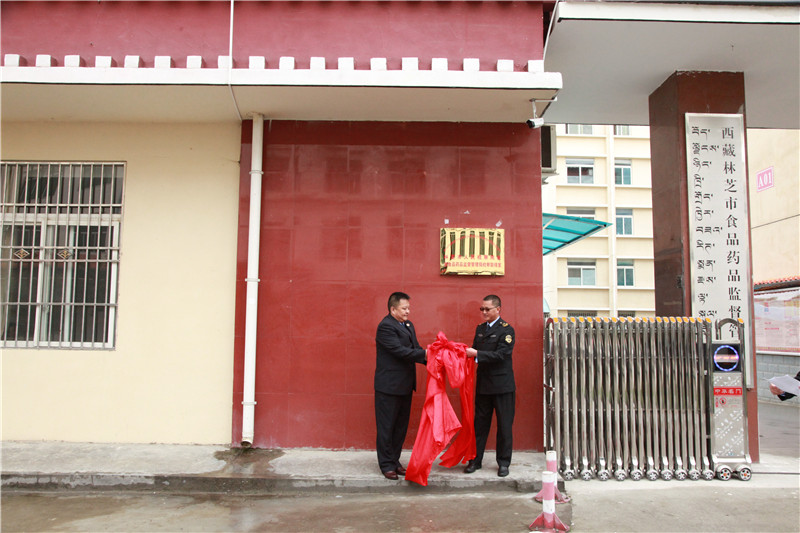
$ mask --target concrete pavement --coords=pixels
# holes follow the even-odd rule
[[[389,481],[381,475],[374,451],[336,451],[315,449],[249,450],[233,449],[223,446],[73,443],[55,442],[4,442],[2,449],[2,486],[6,489],[57,489],[138,490],[180,492],[220,492],[243,491],[255,493],[322,492],[391,492],[414,491],[437,492],[511,491],[528,492],[541,489],[541,474],[545,465],[543,453],[515,452],[510,476],[503,478],[496,476],[497,469],[490,464],[494,452],[487,452],[486,467],[470,475],[463,474],[463,467],[448,469],[434,463],[426,488],[407,481]],[[404,464],[408,463],[410,452],[405,450],[401,459]]]
[[[515,452],[509,478],[497,478],[492,452],[488,452],[483,469],[472,475],[434,465],[427,487],[385,480],[379,473],[373,451],[281,450],[231,450],[224,446],[82,444],[43,442],[4,442],[2,448],[3,530],[31,530],[32,524],[46,520],[65,521],[62,530],[85,531],[114,530],[109,520],[119,520],[119,530],[162,531],[176,530],[265,531],[345,530],[350,531],[524,531],[543,508],[531,498],[539,490],[544,454]],[[760,404],[761,462],[754,464],[752,481],[705,481],[569,481],[564,488],[572,502],[555,507],[558,517],[577,531],[800,531],[800,405],[795,401],[779,405]],[[75,521],[74,506],[88,498],[93,502],[86,509],[86,522]],[[98,514],[100,501],[108,507],[101,521],[92,522],[89,515]],[[194,520],[192,527],[178,520]],[[35,509],[48,509],[44,515]]]

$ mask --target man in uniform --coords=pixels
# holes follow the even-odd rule
[[[515,383],[512,364],[512,354],[515,341],[514,329],[500,317],[501,300],[496,294],[484,297],[480,310],[484,321],[477,326],[472,347],[467,349],[467,355],[475,358],[478,365],[477,369],[474,422],[476,438],[476,458],[470,461],[464,471],[469,474],[482,467],[482,461],[494,411],[497,423],[496,458],[498,465],[498,476],[503,477],[508,475],[512,452],[512,427],[515,411]]]
[[[377,432],[376,447],[380,469],[387,479],[396,480],[405,473],[405,469],[400,463],[400,457],[409,422],[413,391],[416,389],[416,374],[415,363],[426,364],[426,350],[419,345],[413,325],[408,319],[410,309],[409,296],[401,292],[395,292],[389,297],[388,304],[389,313],[378,325],[376,336],[376,367],[374,380],[375,398],[375,409]]]

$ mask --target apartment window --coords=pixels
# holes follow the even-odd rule
[[[615,185],[631,185],[631,160],[624,160],[617,159],[615,162]]]
[[[74,163],[9,162],[0,164],[0,194],[2,198],[2,241],[0,263],[0,342],[5,347],[108,348],[114,347],[117,304],[117,282],[125,164],[121,163]]]
[[[634,286],[634,260],[625,260],[619,259],[617,262],[617,285],[623,287],[630,286]]]
[[[616,235],[633,235],[633,209],[622,209],[618,208],[616,211]]]
[[[590,184],[594,182],[593,176],[594,164],[594,159],[566,159],[567,171],[567,184]]]
[[[595,208],[567,208],[567,215],[576,217],[580,218],[593,219],[595,218]]]
[[[628,136],[631,134],[630,131],[630,126],[628,125],[615,125],[614,128],[614,135],[617,136]]]
[[[567,316],[576,318],[583,317],[597,317],[597,311],[587,310],[581,310],[577,311],[567,311]]]
[[[593,125],[575,124],[566,124],[566,134],[585,135],[593,135]]]
[[[596,262],[593,260],[569,260],[567,264],[568,268],[568,285],[573,286],[592,286],[596,285]]]
[[[635,318],[636,316],[636,312],[634,311],[618,311],[617,316],[620,318]]]

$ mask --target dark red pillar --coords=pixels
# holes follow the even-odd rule
[[[744,74],[740,72],[716,72],[680,71],[671,75],[649,98],[652,189],[654,228],[654,251],[656,314],[660,316],[692,316],[689,218],[685,131],[685,113],[743,114],[746,127]],[[754,388],[747,391],[749,449],[753,461],[759,461],[758,438],[757,394]],[[754,344],[751,340],[746,353],[754,354]]]

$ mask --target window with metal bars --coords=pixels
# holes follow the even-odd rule
[[[0,249],[0,342],[4,347],[113,348],[115,340],[119,251],[125,168],[124,163],[62,162],[3,162],[0,166],[2,241]]]
[[[567,311],[567,317],[572,317],[576,318],[583,317],[597,317],[597,311],[587,310],[573,310],[571,311]]]

